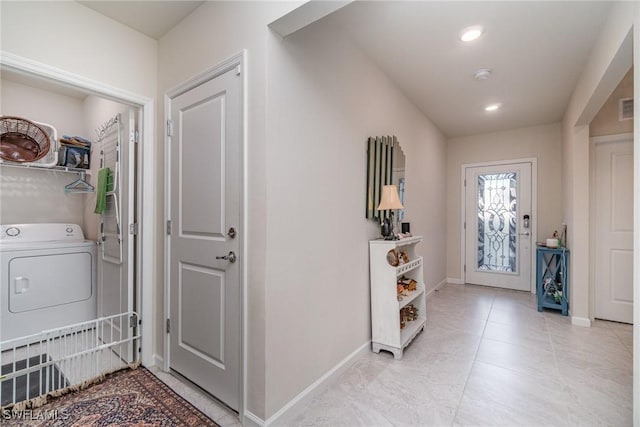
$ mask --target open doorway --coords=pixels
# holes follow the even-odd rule
[[[71,386],[120,367],[139,362],[145,343],[140,341],[140,314],[151,316],[142,311],[141,291],[143,270],[142,237],[139,225],[143,216],[141,183],[149,178],[143,174],[142,140],[150,146],[151,138],[145,134],[152,126],[151,101],[38,64],[21,62],[20,58],[2,57],[3,116],[21,117],[28,122],[46,123],[51,161],[27,163],[4,161],[0,167],[1,222],[7,238],[2,241],[2,263],[20,259],[45,259],[41,269],[29,264],[16,280],[3,282],[2,323],[9,328],[0,337],[2,344],[2,365],[11,364],[14,368],[4,381],[17,381],[23,369],[45,369],[57,372],[63,380],[46,386]],[[9,290],[15,291],[15,299],[31,300],[28,332],[10,333],[18,321]],[[78,282],[76,287],[55,294],[65,300],[60,304],[48,304],[41,291],[47,287],[56,289],[71,282]],[[2,396],[3,405],[34,397],[54,389],[46,388],[27,393]],[[108,167],[111,173],[109,184],[100,196],[98,175]],[[20,247],[16,239],[26,238],[23,232],[35,232],[34,243]],[[98,197],[105,198],[103,210],[97,213]],[[20,283],[22,287],[14,289],[13,282]]]

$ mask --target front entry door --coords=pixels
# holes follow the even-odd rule
[[[595,318],[604,319],[633,324],[633,179],[634,174],[633,163],[633,146],[632,139],[625,141],[595,144],[594,180],[595,186],[595,259],[594,263],[595,275]]]
[[[474,284],[527,291],[531,291],[531,237],[533,228],[531,186],[531,163],[519,163],[502,165],[475,167],[466,167],[465,172],[465,282]]]
[[[170,227],[169,235],[170,321],[170,368],[198,385],[235,410],[239,410],[240,396],[241,341],[242,314],[240,272],[240,195],[242,172],[242,77],[236,67],[172,99],[170,105]]]

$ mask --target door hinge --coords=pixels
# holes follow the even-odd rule
[[[466,222],[464,222],[463,227],[466,231]]]
[[[167,120],[167,136],[171,137],[172,135],[173,137],[173,124],[172,120]]]
[[[235,70],[236,74],[236,76],[242,75],[241,74],[241,65],[237,65]]]
[[[171,235],[172,228],[171,221],[172,220],[168,220],[166,226],[167,235]]]
[[[139,131],[136,130],[135,133],[134,140],[136,144],[139,143]]]
[[[166,332],[167,334],[170,333],[170,320],[168,317],[166,320]]]
[[[463,270],[466,274],[466,265],[464,265]]]
[[[464,185],[466,188],[467,183],[466,179],[464,179]]]
[[[136,327],[138,322],[138,319],[136,314],[134,314],[130,316],[129,321],[129,327],[132,328]]]
[[[138,234],[138,225],[137,223],[133,223],[129,225],[129,234],[134,236]]]

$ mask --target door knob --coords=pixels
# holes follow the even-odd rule
[[[216,256],[216,259],[221,260],[227,260],[232,263],[235,263],[236,259],[236,254],[232,251],[230,251],[228,255],[224,256]]]

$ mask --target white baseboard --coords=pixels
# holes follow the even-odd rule
[[[364,354],[371,350],[371,341],[367,341],[337,364],[317,380],[306,388],[265,421],[263,426],[270,426],[277,422],[285,422],[291,417],[297,415],[297,410],[302,409],[303,405],[320,392],[335,379],[346,370],[358,359]],[[254,422],[260,419],[256,416]]]
[[[159,367],[160,369],[164,369],[164,362],[163,357],[159,355],[156,353],[154,353],[152,357],[153,365]]]
[[[262,427],[265,425],[265,421],[251,412],[250,411],[246,411],[245,410],[243,424],[242,422],[243,427]]]
[[[460,279],[456,278],[446,278],[446,282],[448,283],[455,284],[464,284],[464,281]]]
[[[427,298],[431,296],[434,292],[438,290],[448,282],[448,279],[444,279],[439,283],[434,287],[434,288],[429,291],[426,295]]]
[[[591,327],[591,320],[587,318],[572,316],[571,318],[571,322],[573,325],[585,327]]]

